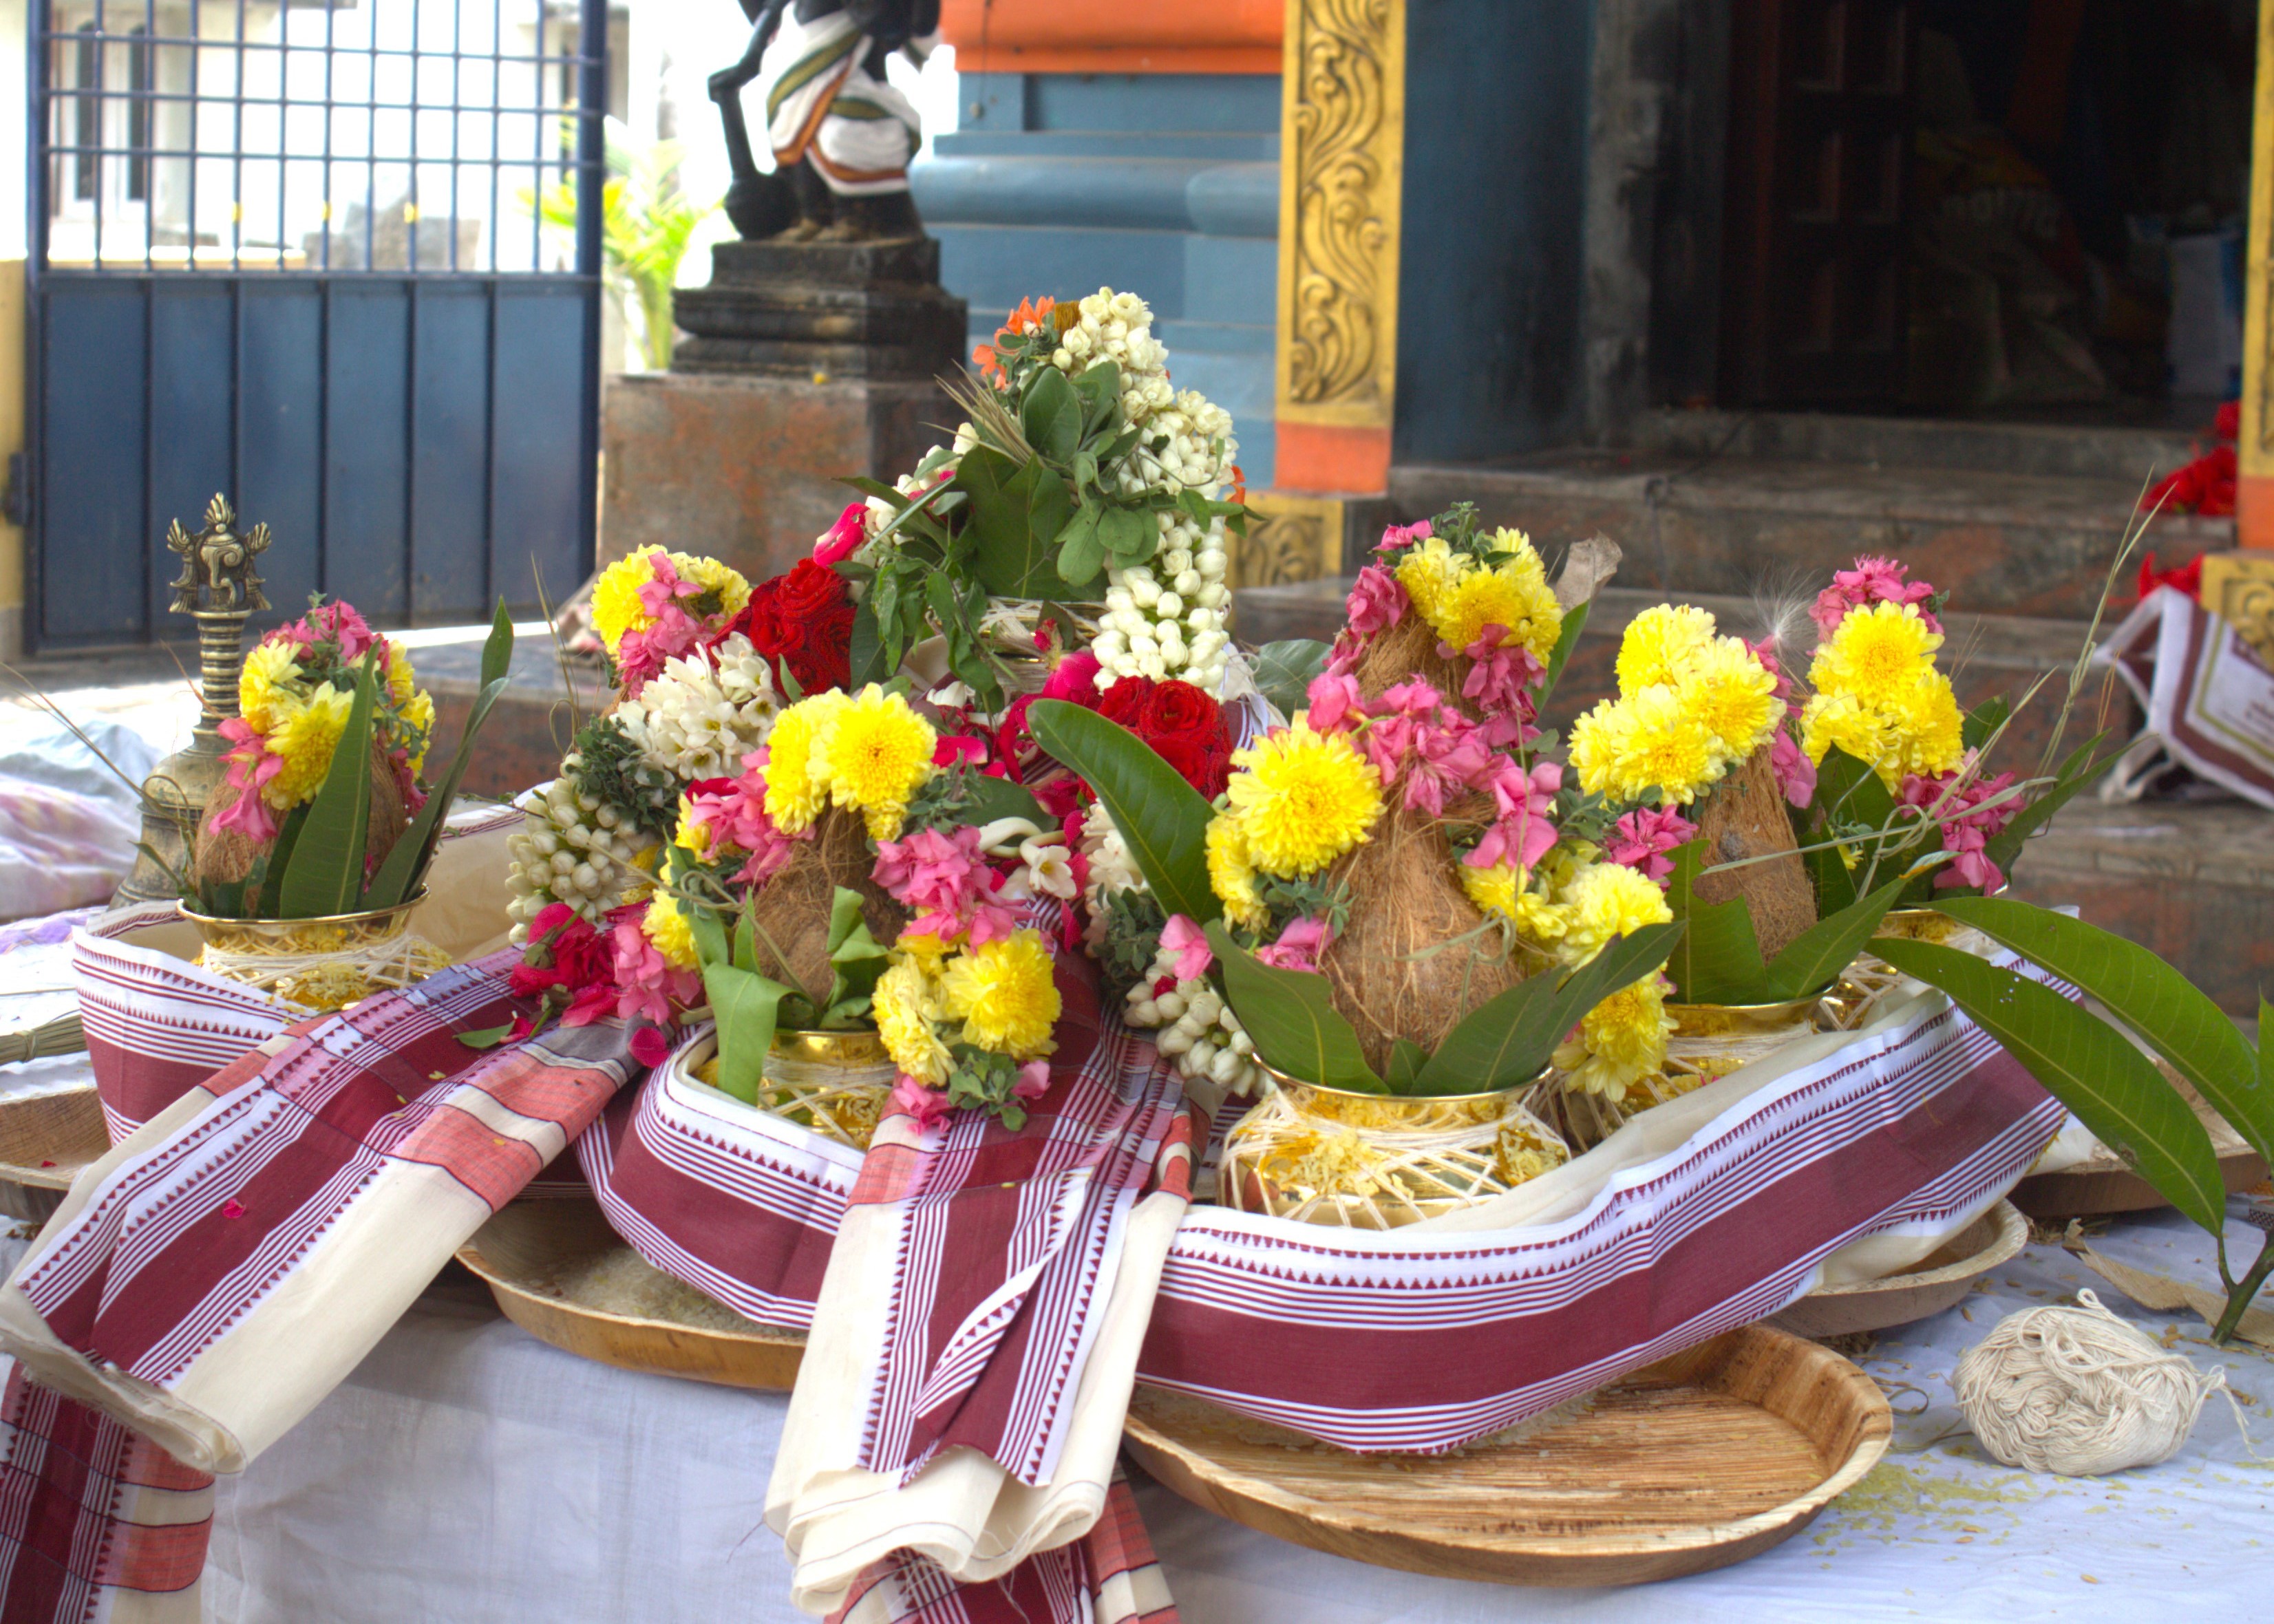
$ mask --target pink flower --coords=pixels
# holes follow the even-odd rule
[[[267,751],[265,738],[239,718],[222,719],[217,731],[234,746],[227,754],[229,783],[240,791],[237,801],[213,819],[214,828],[233,830],[258,845],[273,840],[280,826],[260,792],[283,769],[283,757]]]
[[[2011,772],[1973,781],[1952,793],[1949,787],[1962,773],[1971,770],[1975,760],[1971,753],[1958,772],[1927,778],[1914,774],[1906,778],[1897,795],[1898,805],[1924,815],[1940,803],[1945,821],[1940,832],[1943,850],[1953,854],[1953,860],[1936,875],[1936,890],[1970,885],[1989,892],[2003,883],[2006,876],[1986,854],[1986,843],[2004,831],[2022,808],[2021,798],[2011,798],[1984,808],[1983,804],[2009,791],[2014,780]]]
[[[1263,963],[1283,969],[1316,973],[1320,958],[1332,942],[1334,934],[1328,921],[1314,917],[1302,917],[1291,921],[1275,944],[1259,949],[1255,956]]]
[[[1537,733],[1531,726],[1536,715],[1536,700],[1530,690],[1545,677],[1545,666],[1522,645],[1502,647],[1506,628],[1487,623],[1475,642],[1461,651],[1472,662],[1463,685],[1463,694],[1485,713],[1488,726],[1515,722],[1512,733],[1503,726],[1494,728],[1495,733],[1507,734],[1488,741],[1495,748],[1525,742]],[[1442,642],[1437,648],[1441,658],[1451,659],[1456,650]]]
[[[1398,550],[1431,537],[1433,533],[1431,522],[1426,519],[1411,525],[1387,527],[1376,551],[1390,551]]]
[[[1803,809],[1812,802],[1818,778],[1818,768],[1788,731],[1780,726],[1774,735],[1770,762],[1788,804]]]
[[[949,1114],[951,1108],[945,1092],[930,1087],[916,1079],[903,1073],[898,1076],[890,1098],[891,1107],[914,1118],[919,1130],[928,1130]]]
[[[651,1069],[665,1063],[673,1050],[674,1044],[666,1031],[654,1026],[642,1024],[632,1028],[629,1040],[630,1056],[636,1064]]]
[[[1672,806],[1653,808],[1639,808],[1617,821],[1604,845],[1604,853],[1610,861],[1643,872],[1648,878],[1663,883],[1674,868],[1667,854],[1688,842],[1697,835],[1697,827]]]
[[[1161,945],[1163,951],[1174,955],[1173,972],[1179,981],[1192,981],[1207,974],[1213,962],[1213,954],[1202,929],[1186,916],[1179,914],[1171,915],[1162,932]]]
[[[245,1215],[246,1209],[239,1200],[232,1197],[225,1200],[220,1210],[222,1217],[229,1219],[236,1219]]]
[[[1553,763],[1537,763],[1527,773],[1515,760],[1499,756],[1488,781],[1500,816],[1465,861],[1468,866],[1482,868],[1504,863],[1527,870],[1554,846],[1559,833],[1550,819],[1555,796],[1562,788],[1562,766]]]
[[[940,734],[937,740],[933,760],[935,766],[950,767],[959,762],[967,763],[975,767],[983,766],[988,762],[990,753],[987,742],[975,736]]]
[[[1047,1092],[1050,1083],[1050,1066],[1048,1061],[1037,1059],[1019,1067],[1018,1079],[1013,1086],[1012,1092],[1014,1097],[1023,1101],[1032,1101],[1039,1099]]]
[[[812,556],[817,563],[832,568],[849,558],[867,538],[867,506],[865,500],[856,500],[847,504],[829,530],[817,541]]]
[[[343,663],[358,662],[377,639],[365,620],[351,605],[337,601],[313,607],[301,620],[280,628],[263,642],[285,638],[307,650],[325,642],[337,643]],[[378,664],[385,665],[384,652]]]
[[[676,608],[679,600],[695,598],[701,595],[703,589],[700,583],[680,577],[668,553],[659,551],[650,555],[651,578],[636,590],[643,610],[649,617],[659,619],[669,609]]]
[[[1475,724],[1456,710],[1443,709],[1437,722],[1419,724],[1414,731],[1404,789],[1404,803],[1434,816],[1442,816],[1446,797],[1472,787],[1483,788],[1491,783],[1500,760],[1487,745]]]
[[[1044,682],[1040,696],[1094,706],[1097,687],[1096,680],[1102,668],[1098,658],[1086,649],[1068,655],[1058,663]]]
[[[1369,564],[1360,570],[1345,603],[1350,627],[1361,637],[1369,636],[1400,621],[1410,603],[1406,591],[1388,569],[1378,564]]]
[[[1783,668],[1776,651],[1776,639],[1773,635],[1755,641],[1748,641],[1745,645],[1761,663],[1774,680],[1773,697],[1781,701],[1789,701],[1793,694],[1793,686],[1789,676]]]
[[[1820,594],[1810,612],[1821,636],[1828,638],[1850,610],[1872,603],[1921,604],[1934,596],[1935,589],[1930,583],[1908,581],[1908,567],[1889,558],[1859,556],[1853,569],[1835,572],[1833,583]],[[1919,615],[1930,629],[1939,633],[1941,629],[1931,612],[1922,608]]]
[[[950,937],[968,931],[974,946],[1013,935],[1017,926],[1015,911],[995,898],[1003,879],[985,861],[979,846],[980,831],[965,824],[946,834],[936,829],[919,830],[900,840],[881,842],[872,876],[877,884],[918,915],[908,926],[910,932]]]
[[[1367,710],[1356,679],[1347,674],[1323,673],[1312,680],[1306,690],[1308,724],[1315,733],[1345,732],[1365,720]]]
[[[701,981],[695,973],[672,965],[643,931],[639,920],[645,905],[633,904],[611,914],[614,978],[618,987],[617,1012],[626,1019],[645,1019],[667,1029],[675,1019],[674,1007],[689,1008],[700,999]]]

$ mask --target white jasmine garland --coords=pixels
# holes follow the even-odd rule
[[[1124,1019],[1131,1027],[1158,1030],[1155,1041],[1158,1052],[1173,1062],[1180,1076],[1194,1079],[1204,1078],[1234,1094],[1248,1096],[1268,1081],[1267,1074],[1254,1056],[1253,1042],[1229,1005],[1203,978],[1178,981],[1171,990],[1156,995],[1151,990],[1164,979],[1173,979],[1174,955],[1164,951],[1157,956],[1146,978],[1126,996]]]
[[[576,789],[573,775],[581,762],[574,752],[563,759],[561,776],[550,784],[525,793],[516,803],[524,812],[524,827],[508,838],[508,916],[513,921],[509,938],[516,946],[526,946],[530,922],[550,903],[564,902],[595,927],[605,928],[606,914],[650,889],[651,879],[640,859],[659,844],[655,838],[629,827],[614,808]]]
[[[765,741],[781,706],[767,662],[743,635],[736,634],[721,643],[708,658],[702,651],[666,660],[662,672],[645,685],[637,701],[627,701],[618,713],[627,734],[648,760],[666,769],[683,782],[741,774],[743,756]]]

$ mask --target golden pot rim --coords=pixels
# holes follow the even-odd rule
[[[802,1050],[806,1057],[816,1059],[858,1060],[872,1064],[890,1061],[880,1034],[874,1028],[831,1029],[777,1027],[772,1039],[771,1052],[794,1055]],[[848,1049],[861,1051],[857,1056],[835,1052]]]
[[[185,900],[176,903],[180,916],[201,928],[210,926],[235,929],[286,929],[323,925],[347,926],[381,921],[419,907],[428,898],[428,890],[423,886],[413,896],[393,906],[339,914],[287,918],[251,918],[206,915],[192,909]]]
[[[1780,1015],[1798,1014],[1810,1010],[1838,985],[1835,981],[1820,991],[1794,999],[1755,1004],[1682,1003],[1668,1001],[1663,1006],[1665,1012],[1678,1020],[1682,1012],[1688,1011],[1710,1011],[1760,1019],[1772,1019]]]
[[[1462,1094],[1404,1094],[1343,1089],[1293,1079],[1273,1066],[1258,1053],[1254,1057],[1260,1067],[1283,1089],[1302,1090],[1335,1098],[1416,1107],[1502,1100],[1525,1094],[1547,1079],[1554,1071],[1552,1060],[1530,1079],[1502,1088]]]

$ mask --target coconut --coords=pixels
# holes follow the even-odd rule
[[[196,839],[191,874],[192,882],[201,888],[210,883],[231,883],[247,877],[260,857],[273,850],[274,840],[255,842],[236,830],[215,828],[215,819],[235,806],[243,792],[225,779],[217,785],[207,804]],[[410,813],[397,769],[377,738],[371,742],[370,788],[366,844],[367,873],[384,861],[409,826]],[[254,911],[264,886],[249,887],[243,904],[248,915]]]
[[[1740,897],[1746,902],[1763,956],[1770,959],[1818,921],[1813,881],[1798,851],[1782,790],[1772,763],[1770,748],[1764,746],[1724,778],[1707,801],[1698,822],[1707,865],[1766,858],[1700,876],[1693,893],[1701,902],[1719,903]]]
[[[816,819],[813,839],[795,842],[789,860],[752,896],[759,972],[815,996],[825,996],[834,979],[827,940],[834,891],[840,886],[862,894],[863,917],[872,936],[880,943],[891,944],[908,920],[907,911],[873,881],[874,855],[860,813],[831,806]]]
[[[1339,861],[1333,874],[1346,888],[1350,903],[1346,928],[1329,945],[1320,964],[1333,989],[1335,1006],[1353,1026],[1368,1064],[1385,1076],[1396,1040],[1407,1039],[1431,1054],[1454,1026],[1472,1010],[1523,979],[1499,930],[1491,927],[1458,883],[1458,861],[1438,820],[1402,807],[1385,815],[1369,841]]]

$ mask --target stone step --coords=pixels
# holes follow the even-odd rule
[[[1736,596],[1812,592],[1861,553],[1894,556],[1952,594],[1952,602],[1977,614],[2006,613],[2078,620],[2090,617],[2140,492],[2139,477],[2102,477],[1725,455],[1710,459],[1640,449],[1562,448],[1495,464],[1397,466],[1391,470],[1391,506],[1407,519],[1434,514],[1461,500],[1475,502],[1487,523],[1520,528],[1549,550],[1600,532],[1624,548],[1626,585]],[[2157,519],[2146,541],[2165,568],[2234,544],[2233,521],[2182,515]],[[2132,598],[2128,577],[2119,588],[2118,605]]]
[[[1663,410],[1645,414],[1635,425],[1631,442],[1637,449],[1687,459],[1725,457],[1839,463],[1882,468],[1931,468],[2112,480],[2136,487],[2151,474],[2159,477],[2201,455],[2213,443],[2206,432],[2161,427],[2112,427],[1921,417],[1891,417],[1824,413],[1738,412],[1713,410]],[[2198,415],[2207,425],[2214,410],[2207,402]]]

